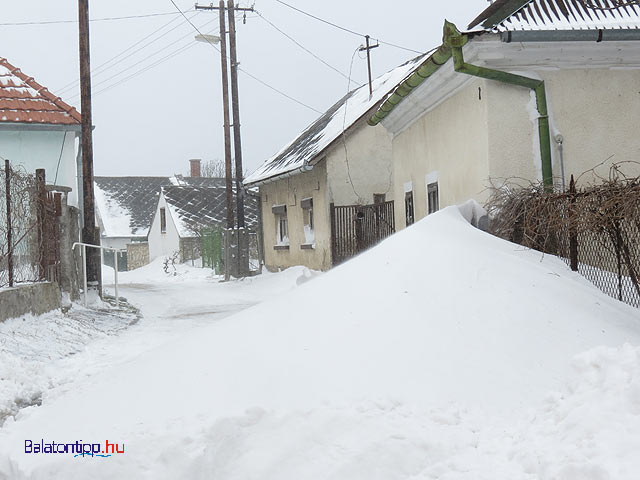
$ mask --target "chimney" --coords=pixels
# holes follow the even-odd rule
[[[201,177],[201,160],[199,159],[191,159],[190,162],[190,176],[193,177]]]

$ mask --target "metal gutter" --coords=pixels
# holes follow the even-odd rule
[[[473,76],[527,88],[535,91],[537,109],[539,114],[538,123],[543,182],[546,190],[551,190],[553,186],[553,177],[551,157],[550,134],[545,84],[543,80],[535,79],[488,68],[465,63],[463,53],[463,47],[469,41],[468,35],[462,34],[453,23],[445,21],[445,30],[444,43],[451,49],[454,61],[454,71]]]
[[[265,179],[249,183],[242,185],[246,188],[255,187],[259,187],[279,180],[288,178],[296,175],[300,173],[308,172],[313,170],[313,165],[307,164],[306,163],[302,166],[294,169],[290,171],[279,174]]]
[[[66,132],[70,131],[79,132],[81,131],[81,126],[76,124],[62,124],[18,123],[0,122],[0,130],[9,131],[62,131]]]
[[[501,38],[502,42],[509,43],[516,42],[520,43],[531,42],[552,42],[575,41],[597,42],[610,41],[636,41],[640,40],[640,29],[612,30],[601,29],[597,30],[565,30],[517,31],[501,32]]]
[[[421,84],[434,73],[452,57],[450,48],[443,43],[432,55],[427,58],[419,68],[396,88],[395,90],[368,120],[368,124],[373,127],[379,123],[406,97],[417,87]]]

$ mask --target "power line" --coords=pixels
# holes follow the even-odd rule
[[[274,87],[270,85],[256,76],[243,69],[238,66],[238,70],[242,72],[246,75],[263,85],[270,89],[302,106],[315,112],[319,114],[324,113],[302,102]],[[173,5],[200,35],[204,35],[193,22],[191,22],[177,5],[174,0],[170,0]],[[220,49],[205,36],[207,43],[220,53]]]
[[[164,13],[158,13],[137,15],[114,17],[108,17],[93,19],[89,22],[117,21],[122,20],[147,18],[172,15],[173,16],[178,14],[174,12],[168,12]],[[56,21],[41,21],[19,22],[10,22],[0,23],[0,26],[21,26],[42,25],[65,24],[69,24],[78,23],[78,20],[60,20]]]
[[[167,27],[181,17],[176,17],[174,18],[143,38],[92,70],[92,76],[96,76],[124,61],[143,49],[149,46],[178,28],[184,24],[184,21],[175,26],[164,33],[123,58],[120,57]],[[60,94],[72,89],[79,83],[79,79],[74,80],[76,81],[71,82],[56,90],[54,90]],[[118,58],[120,58],[120,60],[110,67],[104,68]]]
[[[366,35],[355,31],[348,28],[344,27],[322,18],[302,10],[281,0],[274,0],[277,2],[304,15],[343,31],[361,37],[365,37]],[[380,44],[383,44],[414,53],[422,54],[423,52],[412,49],[388,42],[376,39]]]
[[[330,64],[308,49],[303,45],[296,40],[274,24],[260,13],[260,12],[256,10],[256,14],[275,29],[294,43],[303,50],[322,63],[345,78],[349,80],[349,77],[341,71]]]

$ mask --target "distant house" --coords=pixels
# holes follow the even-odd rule
[[[45,169],[47,184],[66,187],[72,189],[68,196],[68,205],[75,207],[80,207],[78,199],[82,196],[82,172],[81,161],[76,143],[81,134],[81,116],[79,112],[5,59],[0,57],[0,158],[9,159],[14,168],[20,167],[29,174],[34,174],[36,169]]]
[[[639,115],[640,109],[640,6],[632,4],[620,7],[606,0],[599,9],[588,8],[587,2],[555,0],[496,0],[469,27],[472,31],[460,33],[453,24],[445,23],[443,44],[420,63],[415,74],[399,85],[369,120],[376,132],[382,124],[392,136],[392,146],[396,226],[402,228],[440,208],[473,198],[483,202],[488,194],[485,188],[491,180],[499,184],[502,179],[517,177],[526,182],[544,181],[549,188],[563,189],[572,174],[578,175],[595,167],[598,174],[606,178],[612,162],[637,161],[640,157]],[[627,174],[640,175],[638,164],[627,163]]]
[[[226,193],[225,178],[209,178],[206,182],[200,181],[198,185],[179,185],[165,186],[161,188],[149,231],[148,237],[149,247],[149,256],[151,260],[161,256],[168,256],[177,253],[181,262],[200,257],[201,233],[205,230],[214,227],[224,227],[226,223]],[[246,226],[250,229],[255,229],[258,223],[257,202],[256,196],[246,195],[245,200],[245,218]]]
[[[295,265],[305,265],[313,269],[326,270],[358,251],[381,236],[393,232],[393,217],[386,214],[391,204],[384,204],[392,196],[393,179],[391,149],[391,136],[382,126],[375,129],[368,128],[366,122],[385,97],[421,63],[421,56],[375,79],[372,96],[367,85],[349,92],[283,149],[268,160],[245,180],[245,186],[259,187],[262,209],[265,264],[270,269],[284,268]],[[374,204],[379,206],[366,208]]]
[[[218,187],[225,182],[220,178],[200,177],[200,161],[191,160],[191,176],[175,175],[171,177],[147,177],[143,176],[115,177],[98,176],[94,178],[95,184],[96,216],[101,235],[101,242],[103,246],[121,250],[118,260],[119,269],[136,268],[149,262],[149,254],[147,242],[150,229],[158,204],[162,188],[173,186]],[[131,262],[126,252],[132,245],[137,246],[134,253],[143,257]],[[104,258],[106,265],[114,266],[113,254],[107,253]]]

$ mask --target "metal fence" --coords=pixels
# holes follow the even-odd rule
[[[573,270],[580,273],[608,295],[635,307],[640,307],[640,184],[637,179],[607,181],[600,185],[577,190],[572,176],[570,191],[563,193],[549,193],[539,189],[526,189],[496,192],[488,204],[492,214],[491,230],[494,234],[531,248],[559,256],[565,260]]]
[[[378,243],[395,232],[394,205],[393,200],[388,202],[365,205],[340,206],[330,205],[331,225],[331,232],[332,262],[334,266],[339,264]]]

